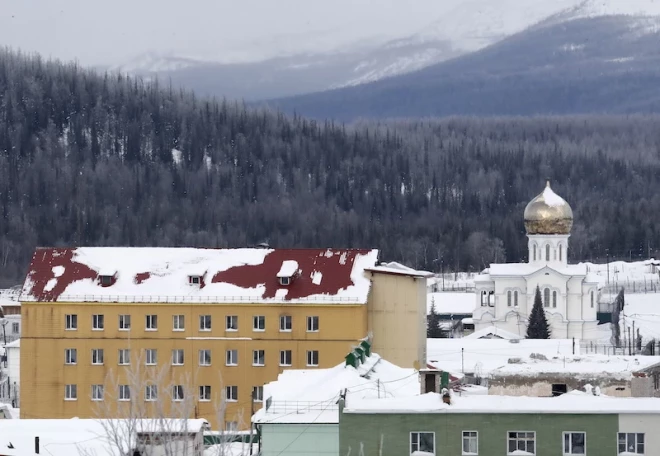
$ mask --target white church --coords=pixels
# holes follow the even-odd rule
[[[524,222],[528,239],[529,259],[527,263],[492,264],[475,279],[477,303],[473,316],[476,331],[492,326],[525,337],[528,317],[533,305],[536,287],[540,288],[545,313],[551,328],[551,338],[571,338],[587,340],[598,338],[597,303],[598,276],[588,273],[586,264],[569,265],[567,259],[568,243],[573,221],[572,209],[566,201],[553,192],[548,181],[544,190],[527,205],[524,212]]]

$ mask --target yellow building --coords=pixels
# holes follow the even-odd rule
[[[183,414],[208,419],[216,427],[249,427],[251,408],[259,408],[263,399],[263,384],[276,379],[282,369],[330,367],[339,363],[358,341],[371,333],[375,353],[406,368],[425,364],[425,274],[397,265],[393,267],[378,265],[377,250],[118,248],[79,248],[75,249],[38,249],[33,257],[22,293],[21,392],[21,418],[41,418],[150,416]]]

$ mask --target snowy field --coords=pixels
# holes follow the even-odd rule
[[[436,313],[441,314],[472,314],[476,306],[476,297],[474,292],[438,292],[436,293],[429,293],[427,297],[427,313],[430,314],[431,306],[434,305]]]
[[[660,293],[636,294],[630,294],[626,293],[624,311],[620,317],[620,322],[621,334],[627,334],[629,327],[632,335],[633,323],[635,333],[639,328],[639,332],[645,342],[651,339],[660,340]]]

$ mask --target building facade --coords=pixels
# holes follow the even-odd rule
[[[11,405],[16,408],[20,407],[20,338],[4,346],[5,352],[5,361],[3,368],[0,372],[0,401]]]
[[[600,337],[598,329],[598,277],[589,273],[585,264],[568,265],[568,242],[573,222],[573,213],[567,202],[553,192],[548,181],[544,191],[532,200],[527,206],[524,213],[525,226],[528,239],[528,262],[519,264],[492,264],[480,275],[475,278],[476,304],[473,321],[477,331],[485,327],[494,326],[525,337],[528,317],[532,308],[537,287],[540,291],[546,316],[551,327],[551,338],[592,340]]]
[[[162,249],[112,248],[83,248],[75,249],[39,249],[35,252],[22,294],[23,335],[21,344],[22,418],[95,417],[102,413],[121,417],[137,407],[146,417],[155,414],[157,408],[167,415],[182,414],[181,403],[193,400],[185,414],[208,419],[215,428],[249,428],[251,411],[262,406],[264,385],[286,368],[318,368],[334,366],[370,332],[373,340],[384,339],[393,322],[370,328],[370,314],[391,305],[380,302],[378,287],[391,288],[390,282],[406,278],[406,274],[387,274],[378,270],[376,250]],[[413,364],[425,349],[412,343],[405,349],[392,352]],[[393,311],[387,316],[396,320],[412,319],[403,304],[401,312]],[[399,299],[413,302],[425,298],[400,294]]]

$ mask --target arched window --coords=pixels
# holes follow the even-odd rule
[[[559,247],[559,261],[563,261],[563,245],[560,244]]]
[[[487,306],[488,304],[488,292],[484,290],[481,294],[481,306]]]
[[[544,305],[545,307],[549,307],[550,303],[550,292],[549,288],[545,288],[544,291]]]
[[[594,293],[593,289],[590,293],[590,300],[591,308],[594,308]]]
[[[557,306],[557,291],[553,291],[552,294],[553,299],[552,306],[554,308],[558,307]]]
[[[536,261],[537,257],[537,247],[535,243],[533,246],[533,260]]]
[[[518,291],[514,291],[514,306],[518,307]]]
[[[548,244],[547,243],[545,247],[546,251],[546,261],[550,261],[550,245]]]
[[[494,307],[495,301],[495,295],[494,291],[490,291],[488,294],[488,304],[490,307]]]
[[[512,305],[512,293],[509,289],[509,291],[507,291],[507,303],[508,307],[511,307]]]

